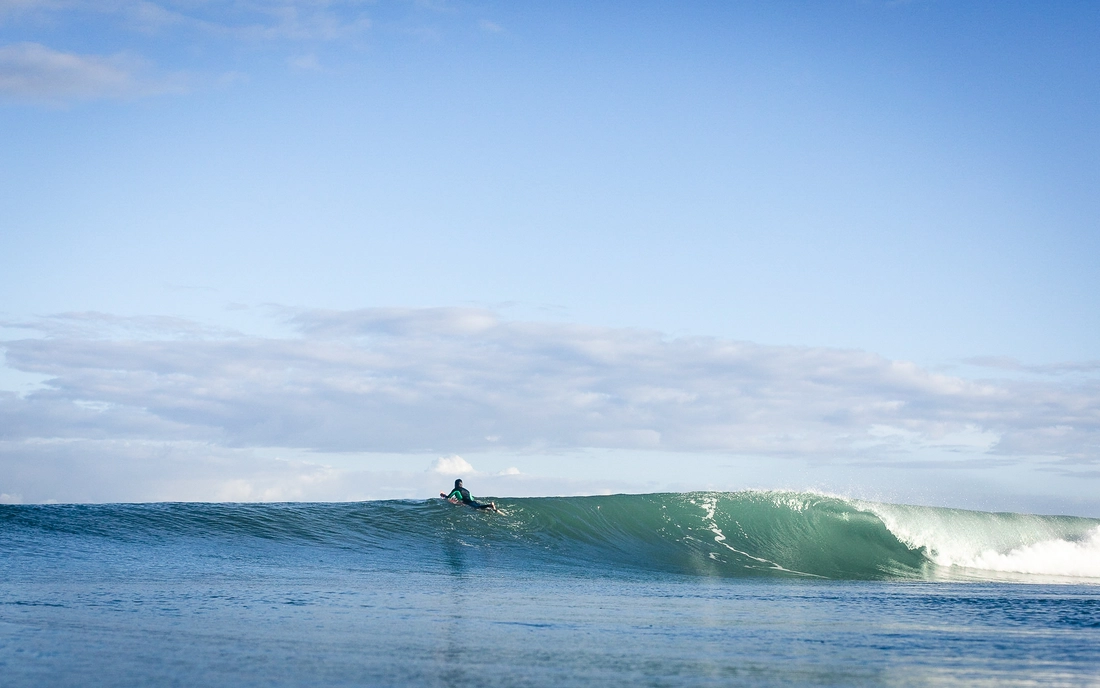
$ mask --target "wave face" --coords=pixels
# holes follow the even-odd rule
[[[181,547],[214,550],[221,556],[263,557],[266,548],[291,546],[303,556],[315,556],[315,548],[335,550],[400,568],[439,565],[439,561],[519,570],[556,568],[585,576],[649,571],[717,577],[767,577],[854,580],[991,580],[1100,582],[1100,519],[981,512],[876,503],[806,492],[748,491],[496,500],[507,514],[490,514],[436,500],[370,502],[346,504],[164,504],[0,506],[0,546],[29,556],[62,551],[73,558],[90,551],[115,551],[124,558],[144,555],[125,551],[131,547]]]

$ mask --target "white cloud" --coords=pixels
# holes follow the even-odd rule
[[[455,455],[440,457],[433,462],[429,469],[431,472],[443,474],[460,475],[468,475],[476,472],[472,465],[460,456]]]
[[[18,100],[38,102],[62,102],[108,98],[122,98],[183,91],[184,85],[181,77],[152,77],[149,64],[138,58],[125,55],[106,56],[83,55],[61,52],[36,43],[20,43],[0,47],[0,96]]]

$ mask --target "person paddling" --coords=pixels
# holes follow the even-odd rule
[[[455,479],[454,488],[450,494],[440,493],[440,496],[449,500],[458,500],[467,505],[476,509],[486,509],[497,510],[495,502],[491,502],[487,504],[481,503],[473,500],[469,491],[463,487],[462,479]]]

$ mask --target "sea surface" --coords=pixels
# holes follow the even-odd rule
[[[1033,685],[1100,686],[1100,520],[981,512],[873,503],[813,493],[756,491],[496,500],[506,514],[480,512],[439,500],[348,503],[47,505],[0,506],[0,686],[662,686],[795,685],[846,686]]]

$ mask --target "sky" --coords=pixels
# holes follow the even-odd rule
[[[712,489],[810,489],[865,498],[956,507],[1100,516],[1100,41],[1100,5],[1093,3],[936,2],[368,2],[329,0],[0,0],[0,502],[339,500],[431,497],[461,474],[477,497]]]

